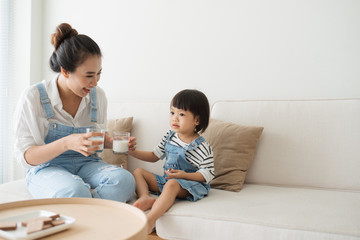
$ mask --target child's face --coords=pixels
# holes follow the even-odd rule
[[[192,112],[188,111],[187,111],[173,107],[171,107],[169,120],[171,128],[177,133],[181,135],[190,135],[194,134],[194,131],[196,127],[199,123],[198,117],[195,117]]]
[[[79,96],[84,97],[90,92],[91,88],[96,87],[98,82],[100,78],[102,67],[102,60],[100,56],[90,56],[76,69],[74,73],[69,73],[68,76],[67,86],[72,90],[74,94]]]

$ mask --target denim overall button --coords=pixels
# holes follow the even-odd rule
[[[56,128],[56,124],[53,124],[53,128]]]

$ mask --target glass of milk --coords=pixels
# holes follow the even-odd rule
[[[130,133],[128,132],[114,132],[113,135],[113,153],[116,154],[128,154],[128,148],[130,137]]]
[[[104,144],[105,136],[106,129],[105,129],[94,127],[90,128],[87,128],[86,131],[87,133],[91,132],[102,133],[102,136],[93,136],[89,138],[88,139],[88,140],[93,141],[101,141],[103,142],[99,145],[97,145],[101,148],[100,149],[95,151],[96,152],[102,152],[104,148]],[[94,147],[96,146],[92,146],[90,147]]]

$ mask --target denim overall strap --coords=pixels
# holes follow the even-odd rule
[[[93,87],[90,92],[90,97],[91,113],[91,122],[97,122],[97,110],[96,93],[96,87]]]
[[[191,143],[189,145],[186,150],[189,151],[190,151],[198,147],[198,145],[199,145],[206,140],[201,136],[200,136]]]
[[[170,142],[170,139],[174,136],[175,132],[176,131],[170,130],[170,132],[166,138],[166,142]]]
[[[53,118],[54,117],[54,113],[52,109],[51,103],[45,88],[43,84],[41,82],[37,84],[36,85],[36,86],[38,89],[40,96],[40,97],[47,119]]]

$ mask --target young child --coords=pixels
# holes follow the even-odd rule
[[[157,175],[140,168],[134,170],[133,174],[136,182],[136,192],[139,198],[133,205],[144,211],[151,209],[147,214],[149,235],[153,231],[156,220],[166,212],[172,205],[176,198],[185,199],[192,201],[196,201],[204,197],[208,194],[210,188],[209,183],[214,178],[214,171],[213,154],[211,146],[198,133],[204,132],[208,125],[210,110],[207,98],[202,92],[195,90],[183,90],[176,94],[172,100],[170,106],[170,115],[169,120],[172,130],[166,133],[157,147],[152,151],[143,151],[137,150],[129,151],[129,155],[148,162],[155,162],[166,157],[163,176]],[[161,194],[157,199],[150,197],[149,191]]]

